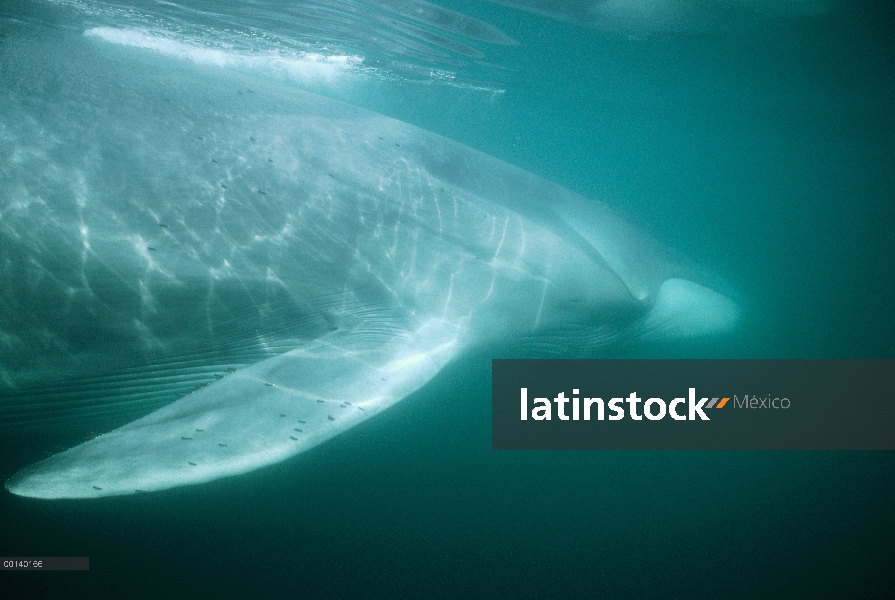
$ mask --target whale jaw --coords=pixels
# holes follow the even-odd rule
[[[701,285],[685,279],[671,278],[664,281],[660,286],[651,309],[639,324],[641,338],[648,341],[701,338],[729,333],[735,328],[741,317],[741,309],[737,304],[725,296]]]

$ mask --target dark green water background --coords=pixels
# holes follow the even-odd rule
[[[564,598],[895,598],[895,459],[890,452],[495,452],[490,449],[490,355],[481,352],[456,362],[428,386],[381,416],[297,458],[241,477],[136,497],[46,502],[0,494],[0,554],[7,556],[90,556],[90,572],[0,573],[0,598],[311,598],[325,597]],[[722,275],[737,292],[746,314],[742,332],[720,344],[660,351],[678,356],[832,358],[895,358],[895,4],[866,2],[828,16],[778,20],[722,34],[659,35],[638,39],[554,21],[493,5],[459,1],[442,4],[497,25],[521,45],[489,48],[487,60],[510,68],[478,74],[502,82],[503,94],[410,82],[367,82],[332,91],[333,95],[451,137],[616,207],[664,242]],[[76,431],[5,435],[0,442],[0,474],[4,479]]]

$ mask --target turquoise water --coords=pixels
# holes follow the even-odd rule
[[[23,31],[52,38],[105,27],[108,44],[195,61],[197,49],[227,51],[227,68],[323,93],[450,137],[614,207],[653,236],[723,278],[745,310],[742,328],[731,338],[696,346],[634,349],[634,355],[895,358],[893,199],[895,195],[895,49],[890,42],[895,18],[892,3],[823,6],[818,12],[713,6],[710,16],[682,13],[672,21],[570,22],[483,1],[439,4],[468,17],[468,22],[427,5],[422,18],[400,3],[330,3],[323,18],[280,3],[187,4],[35,2],[0,7],[0,49]],[[3,494],[0,508],[0,554],[7,556],[90,556],[91,570],[85,573],[2,573],[3,597],[75,598],[274,597],[726,597],[891,598],[894,592],[895,462],[883,452],[491,452],[489,353],[480,351],[456,362],[424,388],[382,415],[295,459],[236,478],[146,495],[89,501],[35,501]],[[0,474],[4,479],[48,450],[73,443],[88,431],[120,426],[86,411],[80,420],[20,432],[7,417],[0,442]]]

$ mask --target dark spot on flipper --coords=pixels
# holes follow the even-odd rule
[[[189,464],[193,466],[197,466],[197,463],[190,461],[189,460]]]
[[[93,489],[97,490],[101,490],[104,489],[98,486],[94,485],[93,487],[92,485]]]
[[[299,439],[293,436],[290,436],[290,440],[291,439],[295,441],[296,441]]]
[[[329,415],[328,415],[328,420],[333,421],[336,419],[333,416]]]
[[[191,437],[181,436],[181,439],[184,440],[192,440],[193,438]]]

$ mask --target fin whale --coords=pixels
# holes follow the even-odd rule
[[[739,308],[708,281],[602,205],[475,150],[410,125],[289,86],[76,35],[9,35],[0,58],[0,355],[0,402],[26,389],[84,387],[88,396],[114,385],[164,405],[140,419],[20,470],[5,483],[12,494],[41,498],[89,498],[154,491],[244,473],[300,453],[373,416],[420,388],[457,356],[473,347],[515,339],[550,339],[570,348],[589,348],[626,339],[658,339],[708,335],[734,328]],[[197,358],[211,352],[216,365],[237,365],[172,402],[160,392],[188,385]]]

